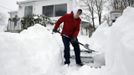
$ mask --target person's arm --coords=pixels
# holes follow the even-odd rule
[[[55,23],[54,30],[57,30],[62,22],[64,22],[67,14],[65,14],[65,15],[58,19],[59,20]]]
[[[80,20],[77,27],[75,29],[73,34],[73,38],[76,38],[78,35],[80,30],[80,26],[81,20]]]

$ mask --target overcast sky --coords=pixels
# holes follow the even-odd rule
[[[0,13],[3,13],[7,15],[9,11],[14,11],[18,9],[18,7],[16,3],[18,1],[24,1],[22,0],[0,0]]]
[[[8,22],[9,15],[8,12],[10,11],[14,11],[18,10],[18,5],[15,3],[18,1],[25,1],[23,0],[0,0],[0,23],[1,21],[0,26],[2,22],[3,25],[6,25]]]

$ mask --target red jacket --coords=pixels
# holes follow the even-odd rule
[[[55,29],[57,30],[61,23],[64,23],[62,31],[62,34],[64,34],[72,38],[73,37],[77,37],[80,30],[80,25],[81,19],[80,18],[76,19],[74,19],[73,14],[73,12],[69,14],[66,14],[59,19],[58,20],[55,25],[54,28]]]

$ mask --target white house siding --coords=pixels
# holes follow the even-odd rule
[[[21,2],[18,4],[20,7],[18,13],[19,17],[22,17],[20,18],[24,17],[25,10],[25,6],[33,6],[33,14],[42,15],[43,10],[43,6],[53,5],[66,4],[67,4],[67,13],[69,13],[76,8],[82,8],[83,10],[83,6],[81,5],[83,5],[81,1],[79,0],[73,1],[75,0],[36,0],[32,1],[28,1],[24,3],[25,2]],[[60,16],[58,17],[51,17],[52,20],[56,21]]]
[[[34,13],[37,14],[42,14],[42,7],[45,6],[51,5],[64,4],[66,3],[67,5],[67,11],[68,13],[71,9],[71,1],[65,0],[52,0],[54,1],[50,0],[48,1],[39,1],[35,3],[35,9]]]
[[[18,12],[16,11],[10,11],[12,12],[8,12],[10,16],[10,18],[14,18],[17,14],[18,16]]]
[[[31,2],[29,3],[25,3],[20,5],[18,12],[18,16],[20,17],[24,17],[25,10],[25,6],[33,6],[33,13],[34,15],[35,7],[35,2]]]
[[[66,3],[67,5],[67,12],[68,12],[72,11],[73,7],[72,9],[72,0],[39,0],[41,1],[33,2],[32,2],[20,4],[21,8],[20,7],[18,13],[19,17],[23,17],[25,12],[25,6],[33,6],[33,14],[36,14],[41,15],[42,13],[42,7],[44,6],[51,5],[64,4]]]
[[[25,10],[24,6],[20,6],[22,7],[19,7],[18,11],[18,15],[19,17],[23,17],[24,16],[23,12],[24,14],[24,8]]]

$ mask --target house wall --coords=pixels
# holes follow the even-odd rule
[[[10,18],[14,18],[17,14],[18,16],[18,12],[9,12],[10,16]]]
[[[24,3],[19,5],[19,9],[18,13],[19,17],[24,17],[25,10],[25,6],[33,6],[33,14],[41,15],[43,10],[42,9],[43,6],[54,5],[61,4],[65,4],[66,2],[67,6],[67,13],[70,13],[73,9],[81,7],[79,8],[82,8],[82,4],[83,5],[81,1],[80,2],[76,2],[73,0],[39,0],[38,2],[38,0],[35,2],[30,2]],[[56,21],[59,17],[51,17],[52,20]]]
[[[70,12],[72,9],[72,3],[73,5],[72,0],[40,0],[42,1],[33,2],[21,4],[19,7],[19,9],[18,13],[19,17],[23,17],[25,12],[25,6],[29,6],[32,5],[33,7],[33,14],[36,14],[41,15],[42,13],[42,7],[44,6],[51,5],[62,4],[67,3],[67,12]]]
[[[115,20],[116,19],[123,14],[116,12],[118,13],[112,13],[110,14],[111,20]]]
[[[34,14],[35,6],[35,2],[31,2],[29,3],[21,4],[19,5],[18,16],[20,17],[24,17],[25,10],[25,6],[33,6],[33,12]]]

